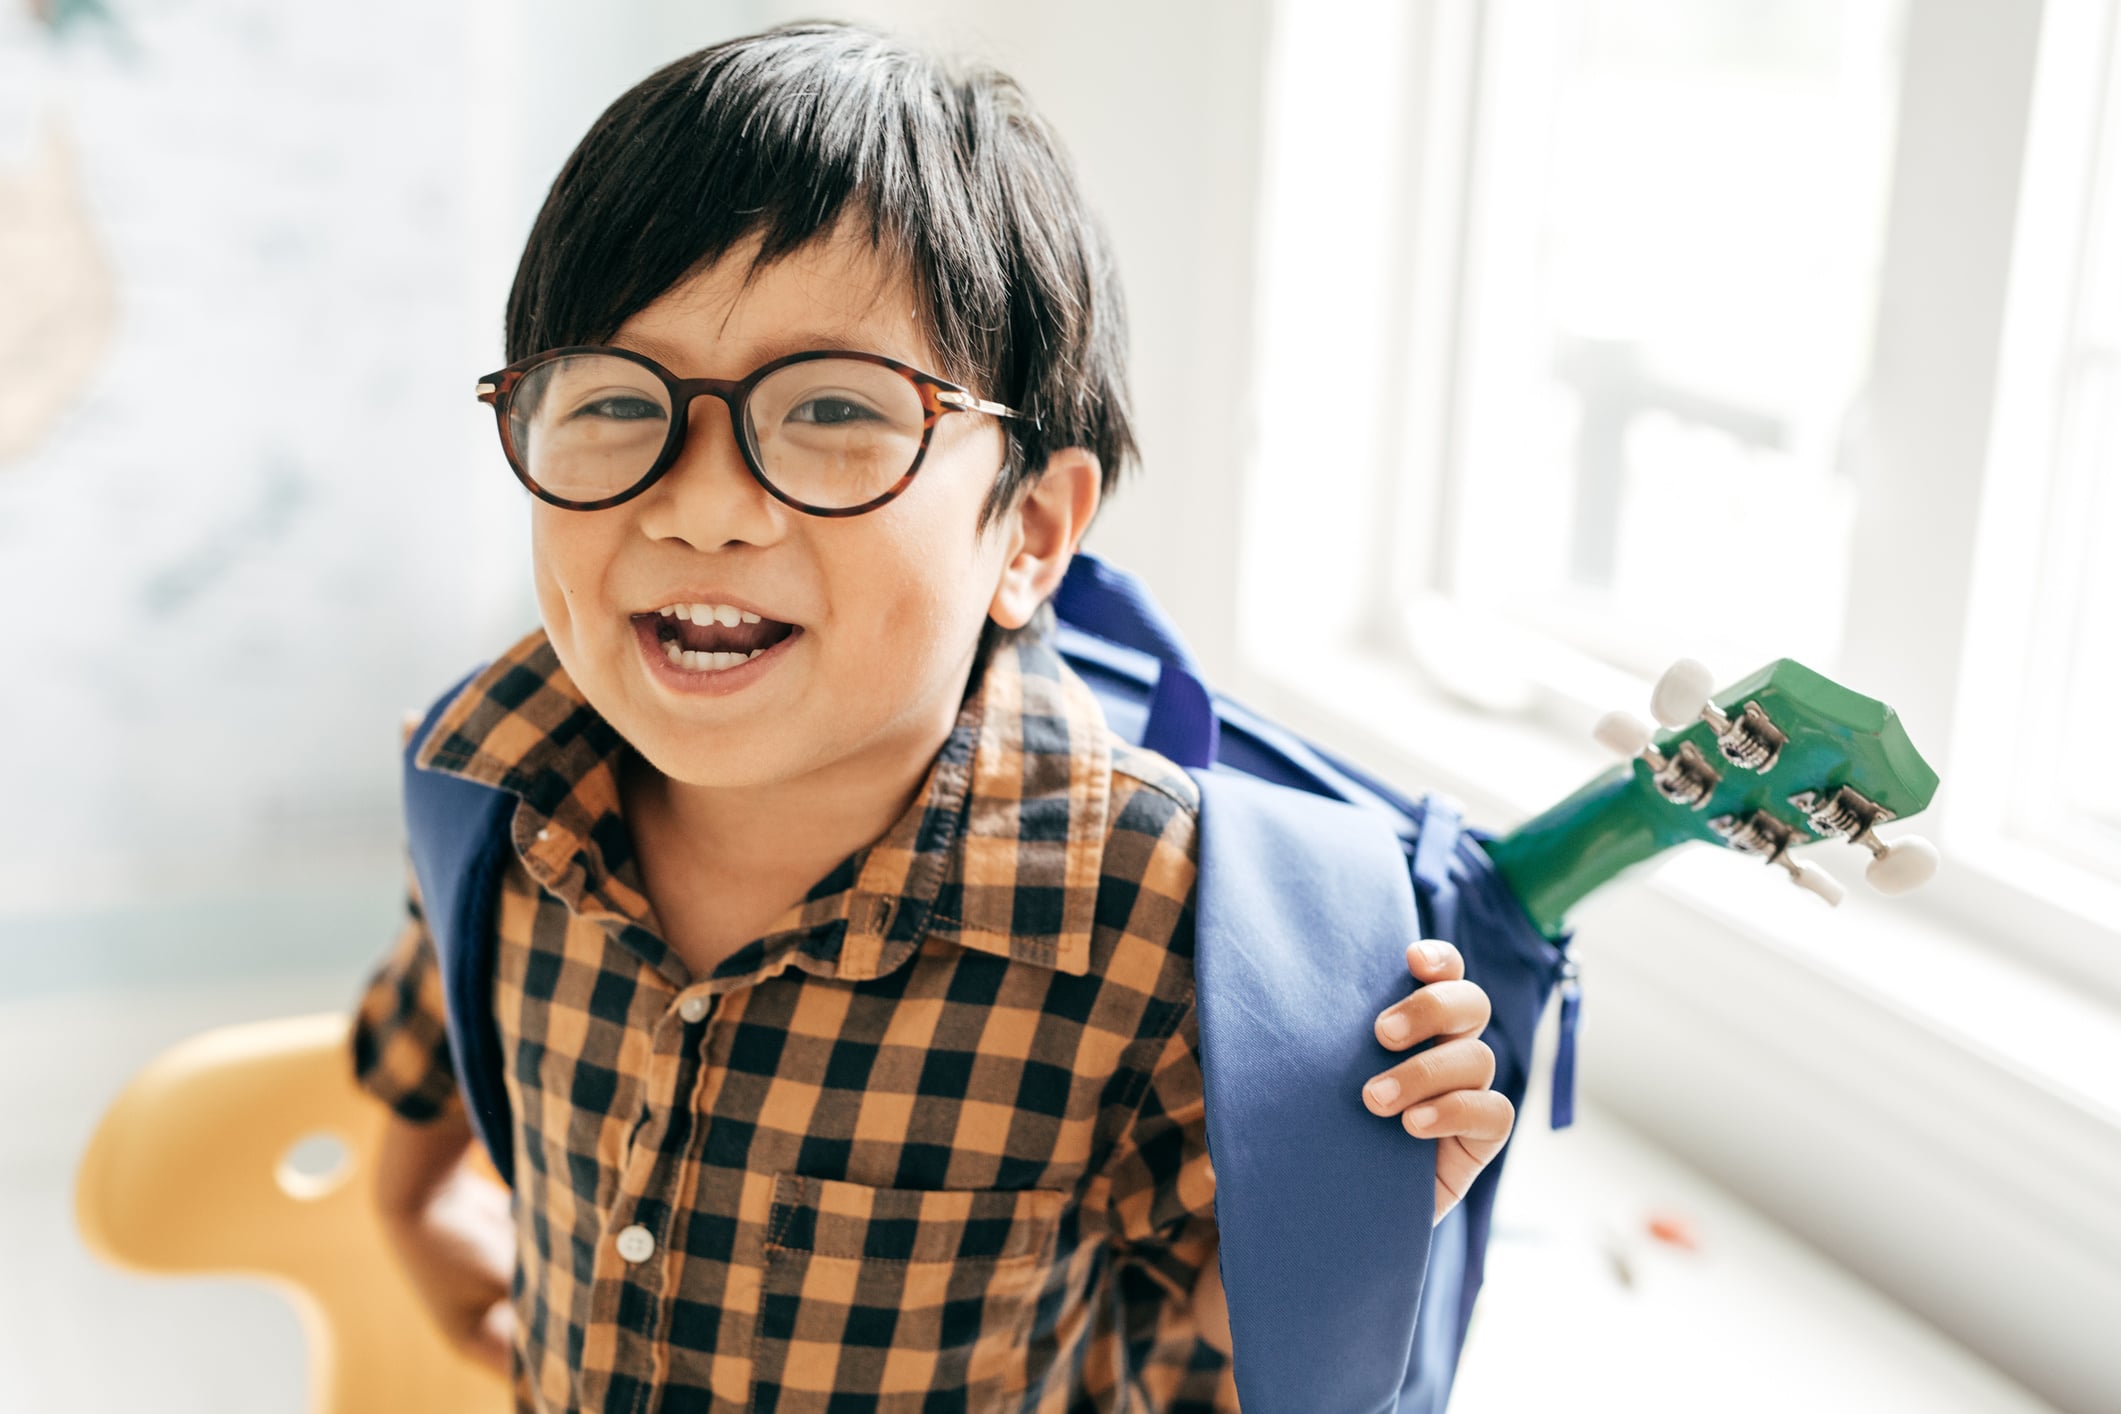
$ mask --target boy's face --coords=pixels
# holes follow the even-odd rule
[[[562,665],[595,708],[664,776],[698,786],[754,786],[792,780],[840,762],[901,770],[908,752],[930,753],[956,714],[979,631],[1022,534],[1013,508],[975,539],[976,515],[1004,460],[1003,431],[986,414],[954,412],[939,419],[913,485],[883,508],[845,519],[807,515],[778,502],[752,478],[738,450],[726,403],[707,396],[692,402],[686,447],[674,465],[647,491],[618,506],[584,513],[532,499],[533,571],[542,619]],[[648,354],[680,377],[740,378],[771,358],[801,348],[844,348],[879,352],[948,378],[918,328],[914,287],[844,227],[742,281],[751,244],[671,289],[625,322],[611,343]],[[680,675],[649,658],[665,604],[733,602],[797,627],[786,641],[741,669]]]

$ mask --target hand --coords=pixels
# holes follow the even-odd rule
[[[1479,1037],[1489,1022],[1492,1006],[1484,990],[1464,977],[1463,957],[1452,943],[1431,939],[1410,945],[1406,954],[1410,973],[1425,985],[1380,1013],[1373,1026],[1377,1040],[1389,1050],[1402,1051],[1431,1037],[1441,1038],[1435,1045],[1373,1077],[1363,1092],[1364,1103],[1377,1115],[1398,1114],[1410,1135],[1437,1140],[1434,1222],[1440,1222],[1461,1199],[1482,1170],[1502,1150],[1514,1126],[1514,1108],[1507,1097],[1490,1089],[1496,1071],[1493,1052]]]
[[[450,1346],[509,1379],[515,1320],[510,1291],[516,1257],[516,1235],[508,1191],[466,1167],[455,1171],[419,1208],[383,1214],[384,1226],[401,1261]]]

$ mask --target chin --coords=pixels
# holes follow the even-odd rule
[[[621,732],[647,766],[673,782],[709,788],[755,785],[778,779],[788,763],[773,760],[775,753],[758,751],[731,740],[733,734],[661,723],[642,733]]]

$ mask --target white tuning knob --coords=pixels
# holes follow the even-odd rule
[[[1830,905],[1838,906],[1845,896],[1845,888],[1836,878],[1817,866],[1788,859],[1789,874],[1794,883],[1824,899]]]
[[[1632,758],[1641,754],[1651,743],[1651,728],[1639,719],[1625,712],[1612,711],[1600,718],[1593,728],[1593,737],[1599,743],[1623,758]]]
[[[1651,712],[1661,725],[1674,729],[1685,727],[1698,719],[1708,702],[1713,686],[1713,678],[1708,668],[1696,660],[1682,658],[1666,670],[1652,690]]]
[[[1941,857],[1934,845],[1919,836],[1905,836],[1886,844],[1884,851],[1876,855],[1866,868],[1866,881],[1879,893],[1889,895],[1906,893],[1924,884],[1937,873]]]

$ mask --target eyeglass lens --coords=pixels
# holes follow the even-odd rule
[[[823,508],[854,507],[886,492],[906,474],[919,454],[926,413],[915,384],[889,368],[859,360],[826,358],[786,364],[755,385],[745,406],[744,434],[768,481],[791,500]],[[622,493],[645,477],[667,441],[672,417],[670,390],[649,370],[627,359],[596,353],[556,358],[533,369],[513,389],[508,411],[511,442],[521,467],[537,486],[563,500],[591,502]]]

